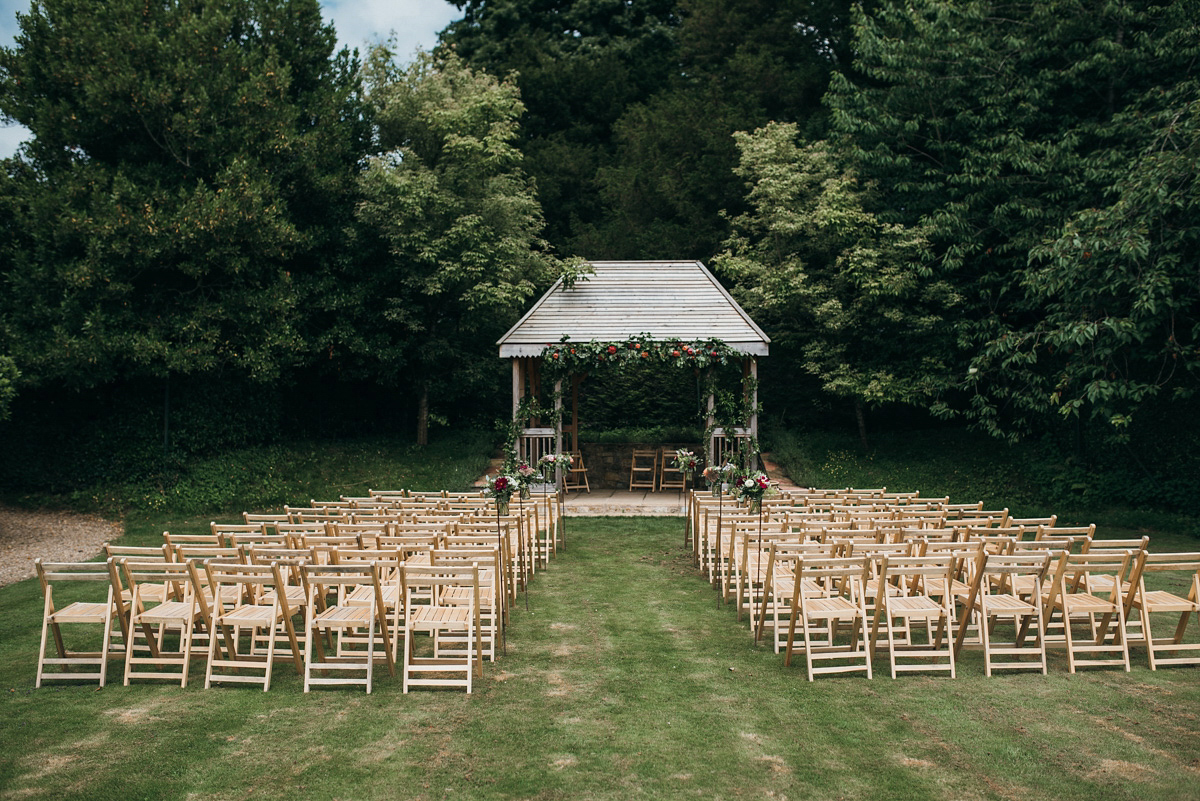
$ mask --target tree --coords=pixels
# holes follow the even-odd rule
[[[674,69],[652,97],[629,106],[613,126],[615,153],[611,162],[600,166],[596,177],[606,209],[598,221],[580,226],[586,252],[604,251],[616,258],[711,258],[729,231],[721,210],[743,211],[743,185],[734,172],[739,157],[732,133],[759,128],[771,121],[796,123],[809,139],[823,136],[827,114],[821,103],[832,69],[849,61],[850,0],[682,0],[678,3],[677,54]]]
[[[1177,400],[1193,397],[1200,387],[1200,267],[1196,255],[1200,230],[1200,83],[1193,80],[1168,91],[1155,92],[1148,102],[1120,115],[1114,122],[1142,130],[1146,148],[1114,187],[1111,204],[1078,212],[1065,223],[1060,236],[1034,248],[1024,283],[1027,292],[1045,304],[1045,316],[1035,324],[988,343],[975,361],[979,367],[971,378],[983,390],[1033,414],[1088,415],[1119,435],[1127,431],[1136,413],[1164,393]]]
[[[273,378],[305,349],[297,328],[298,287],[329,266],[334,241],[325,222],[350,206],[353,174],[365,133],[355,101],[354,63],[347,52],[333,59],[334,31],[322,22],[317,0],[233,0],[227,3],[37,0],[20,20],[17,47],[0,51],[0,112],[30,128],[34,137],[20,156],[3,164],[4,223],[15,236],[0,265],[0,346],[14,357],[28,382],[84,388],[135,377],[233,372],[262,382]]]
[[[522,107],[515,84],[468,69],[454,53],[420,54],[412,66],[400,71],[385,47],[371,52],[366,69],[368,97],[375,114],[379,152],[370,158],[360,180],[359,220],[381,245],[379,258],[343,286],[338,302],[353,335],[337,343],[349,351],[352,366],[398,385],[412,385],[418,394],[418,443],[426,442],[431,395],[443,403],[496,387],[494,342],[518,316],[535,289],[548,284],[559,266],[542,239],[543,216],[516,142]]]
[[[940,271],[951,279],[964,301],[958,324],[960,350],[955,370],[965,406],[950,394],[934,408],[945,414],[963,413],[995,435],[1016,438],[1051,425],[1045,381],[1029,382],[1024,376],[1026,367],[1049,376],[1055,368],[1024,348],[1011,359],[999,358],[1009,345],[1044,327],[1067,286],[1040,279],[1043,242],[1059,239],[1069,221],[1090,209],[1106,207],[1148,142],[1126,117],[1148,96],[1196,74],[1196,3],[1109,2],[1088,6],[1074,2],[912,0],[881,3],[875,14],[859,13],[855,24],[857,65],[865,78],[835,74],[829,96],[835,131],[851,143],[854,170],[877,185],[886,220],[924,228]]]
[[[649,97],[664,85],[673,67],[677,0],[451,0],[464,14],[440,35],[441,46],[453,49],[470,67],[500,77],[513,76],[527,110],[518,142],[546,210],[548,240],[562,252],[580,252],[580,228],[601,219],[604,214],[596,178],[598,169],[613,162],[613,125],[630,105]],[[588,256],[598,259],[606,254],[589,249]]]
[[[923,230],[883,221],[871,208],[877,199],[873,185],[861,182],[825,141],[801,145],[795,124],[771,124],[758,131],[736,135],[741,158],[737,173],[746,181],[750,211],[733,219],[734,233],[715,265],[734,282],[736,296],[772,337],[776,358],[799,363],[831,394],[853,403],[864,448],[867,440],[862,405],[925,402],[945,386],[952,341],[946,319],[958,300],[953,288],[930,267]]]

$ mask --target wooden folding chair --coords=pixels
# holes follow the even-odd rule
[[[481,632],[482,654],[494,663],[496,656],[496,644],[500,636],[506,601],[499,585],[502,578],[502,556],[494,544],[471,547],[456,546],[430,552],[431,566],[455,566],[474,565],[479,568],[479,623]],[[471,587],[462,586],[448,590],[445,602],[467,604],[473,602]],[[439,639],[439,643],[462,643],[464,647],[470,636],[466,631],[460,634],[447,632]]]
[[[123,647],[145,647],[144,640],[139,640],[138,633],[129,627],[129,612],[132,600],[132,587],[126,587],[119,566],[122,560],[131,558],[141,562],[169,562],[174,560],[174,553],[166,543],[158,547],[146,546],[128,546],[105,543],[104,548],[107,557],[113,561],[113,567],[110,571],[113,586],[119,602],[117,608],[121,613],[118,617]],[[167,585],[158,585],[143,588],[145,602],[160,603],[168,598],[164,595],[155,598],[155,593],[167,593],[171,588]]]
[[[892,679],[901,671],[947,671],[952,678],[956,677],[952,627],[953,618],[951,580],[955,560],[945,557],[900,557],[885,555],[881,562],[879,580],[882,588],[894,587],[894,591],[882,589],[878,592],[870,642],[870,654],[874,657],[882,627],[887,643]],[[916,631],[920,625],[925,629],[925,642],[918,642]]]
[[[482,676],[482,636],[479,568],[475,565],[442,565],[425,567],[406,564],[401,573],[405,602],[405,645],[402,672],[404,694],[411,686],[464,687],[467,693],[471,693],[473,676],[477,673]],[[431,635],[434,654],[417,656],[415,638],[416,633]],[[448,636],[452,642],[465,644],[463,648],[450,648],[438,640]]]
[[[204,627],[211,617],[205,592],[196,591],[205,584],[198,575],[195,562],[141,562],[126,558],[120,565],[127,584],[132,590],[130,617],[130,630],[140,628],[146,639],[149,655],[138,655],[133,648],[126,648],[124,683],[127,687],[132,679],[162,679],[179,680],[180,686],[186,688],[197,627],[210,634]],[[139,666],[156,666],[167,670],[142,670]],[[177,639],[177,648],[168,649],[169,641]],[[158,603],[153,602],[157,598],[169,599]]]
[[[658,490],[666,490],[671,489],[684,490],[686,482],[686,474],[677,468],[670,452],[665,448],[660,448],[656,457],[658,468]]]
[[[1133,588],[1127,597],[1127,617],[1133,610],[1137,611],[1151,669],[1156,670],[1159,665],[1200,665],[1200,641],[1185,642],[1191,615],[1195,614],[1200,623],[1200,553],[1151,554],[1143,550],[1139,554],[1131,575]],[[1173,636],[1155,638],[1151,627],[1153,615],[1177,615]],[[1157,584],[1179,589],[1174,592],[1169,589],[1147,589],[1145,579],[1149,576]]]
[[[1049,551],[1032,551],[1014,555],[985,553],[964,605],[955,642],[955,655],[959,653],[964,643],[970,623],[973,617],[985,658],[985,675],[990,677],[995,669],[1039,669],[1044,675],[1047,671],[1046,640],[1042,606],[1039,598],[1022,597],[1017,591],[1018,579],[1025,578],[1027,586],[1041,586],[1052,560]],[[998,624],[1012,625],[1012,640],[997,641],[995,634]],[[1021,661],[1021,657],[1032,657],[1034,661]],[[995,657],[1005,657],[1005,661],[996,661]]]
[[[577,490],[581,489],[590,493],[590,486],[588,480],[588,474],[581,450],[570,451],[571,463],[565,472],[564,485],[564,491]]]
[[[1068,553],[1059,560],[1049,588],[1043,596],[1043,614],[1048,631],[1058,615],[1057,621],[1067,652],[1069,672],[1074,673],[1079,666],[1122,666],[1127,673],[1130,669],[1123,586],[1133,564],[1132,550],[1115,553]],[[1101,592],[1092,592],[1090,581],[1093,576],[1099,577],[1104,588]],[[1081,624],[1087,628],[1081,638],[1074,629]]]
[[[208,657],[205,676],[205,688],[210,688],[213,683],[244,683],[261,684],[264,692],[269,690],[277,646],[281,641],[287,643],[291,660],[298,674],[303,676],[303,657],[293,618],[298,613],[287,601],[287,580],[283,575],[278,561],[269,566],[233,564],[211,561],[205,564],[209,585],[219,594],[224,587],[237,589],[232,594],[240,599],[229,608],[214,607],[209,642]],[[243,670],[262,671],[262,675],[246,674]],[[249,629],[249,639],[242,638],[241,632]],[[266,651],[262,654],[260,645],[265,642]]]
[[[871,653],[867,647],[866,634],[867,621],[863,590],[870,568],[869,557],[833,558],[814,557],[806,554],[797,558],[786,644],[785,665],[790,665],[795,646],[796,627],[799,621],[809,682],[818,674],[864,672],[872,679]],[[840,664],[817,665],[836,659]],[[849,636],[845,640],[838,636],[844,632]]]
[[[762,592],[762,597],[755,630],[756,643],[770,629],[775,653],[781,653],[785,646],[795,576],[796,562],[801,556],[832,557],[836,546],[832,543],[785,541],[771,542],[768,554]]]
[[[629,489],[647,489],[651,491],[655,491],[658,466],[658,459],[659,451],[654,449],[633,449],[632,453]]]
[[[373,565],[353,565],[305,564],[300,567],[310,593],[306,614],[304,692],[308,693],[313,685],[363,685],[368,694],[372,692],[375,662],[382,655],[390,675],[395,675],[395,664],[386,604],[383,599],[378,568]],[[355,596],[355,589],[369,588],[367,603],[352,602],[327,604],[322,609],[317,598],[326,599],[332,589],[336,598],[342,600]],[[345,635],[359,639],[365,633],[365,647],[357,652],[341,647],[340,639]],[[338,643],[334,654],[326,654],[322,634]],[[318,670],[324,672],[322,676],[313,675]],[[377,637],[381,643],[381,648],[376,647]],[[348,675],[360,672],[362,676]]]
[[[34,564],[44,597],[43,618],[35,687],[41,687],[43,680],[86,681],[98,680],[101,687],[105,685],[113,631],[113,619],[122,619],[124,612],[111,577],[115,561],[74,563],[44,562],[39,557]],[[69,624],[99,625],[102,631],[98,650],[71,650],[66,644],[62,627]],[[91,600],[67,600],[75,592],[65,586],[86,583],[94,586]],[[47,635],[52,635],[57,656],[47,655]],[[66,604],[59,608],[53,596],[57,586],[61,590],[59,602]],[[72,672],[87,665],[96,669],[88,672]],[[102,601],[96,600],[102,589],[106,598]],[[64,670],[46,671],[51,666]],[[90,644],[80,638],[81,644]]]

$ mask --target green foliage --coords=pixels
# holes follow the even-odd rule
[[[744,209],[742,188],[734,170],[739,158],[733,132],[761,127],[772,120],[796,122],[808,137],[823,131],[826,113],[819,103],[839,57],[846,58],[851,2],[799,0],[683,0],[677,3],[678,27],[673,33],[678,47],[673,72],[650,98],[632,103],[613,125],[614,155],[610,163],[601,163],[595,177],[605,204],[604,215],[592,224],[579,227],[576,249],[610,258],[708,258],[720,248],[729,226],[721,211]]]
[[[751,211],[732,219],[735,231],[715,266],[735,283],[735,295],[773,338],[773,358],[796,359],[831,394],[873,404],[898,401],[917,402],[938,392],[948,382],[946,358],[951,349],[946,318],[958,300],[952,286],[929,267],[924,230],[886,221],[870,209],[877,201],[873,184],[861,184],[853,170],[840,163],[836,152],[826,143],[801,144],[794,124],[772,124],[753,133],[735,136],[743,157],[737,172],[746,182]]]
[[[1173,284],[1150,272],[1144,285],[1136,275],[1152,262],[1168,271],[1196,225],[1175,203],[1191,190],[1176,181],[1162,204],[1119,203],[1137,192],[1139,166],[1153,169],[1153,160],[1142,161],[1184,105],[1198,66],[1195,3],[1108,2],[1087,6],[1072,2],[950,2],[882,2],[875,14],[858,13],[855,24],[857,63],[865,78],[835,74],[829,93],[835,128],[849,145],[857,173],[877,184],[888,219],[922,227],[940,272],[950,278],[963,302],[956,326],[960,351],[953,369],[967,398],[949,394],[938,408],[942,414],[965,413],[988,432],[1014,440],[1054,425],[1054,411],[1087,409],[1120,424],[1139,401],[1165,384],[1154,371],[1171,349],[1163,330]],[[1150,293],[1160,311],[1136,321],[1106,300],[1110,293],[1129,302]],[[1063,349],[1096,350],[1068,369]],[[1143,228],[1169,235],[1146,237],[1144,253],[1132,234]],[[1128,358],[1119,378],[1100,376]],[[1144,188],[1164,186],[1162,176],[1145,178]],[[1195,308],[1186,289],[1177,305]],[[1191,311],[1184,313],[1183,329],[1194,324]],[[1087,242],[1098,230],[1111,240]]]
[[[284,505],[307,505],[311,499],[336,499],[341,495],[365,495],[369,489],[466,490],[484,471],[493,442],[489,435],[474,430],[435,437],[427,448],[418,448],[411,440],[380,437],[365,439],[293,441],[266,446],[231,448],[212,456],[180,460],[151,475],[133,476],[121,481],[98,475],[91,484],[52,494],[51,487],[43,487],[40,492],[17,495],[9,491],[6,499],[28,505],[36,503],[59,503],[78,509],[110,514],[195,516],[236,514],[248,510],[280,508]],[[150,455],[146,462],[160,464]]]
[[[0,422],[7,420],[10,414],[12,402],[16,395],[16,384],[20,374],[11,358],[0,355]]]
[[[0,268],[0,341],[29,381],[91,387],[134,376],[234,372],[270,381],[303,350],[296,312],[299,289],[315,269],[328,268],[329,222],[347,209],[346,189],[363,141],[351,62],[345,53],[333,60],[334,32],[322,23],[316,0],[239,0],[229,3],[145,3],[123,0],[100,4],[45,0],[21,16],[16,47],[0,51],[0,112],[30,128],[35,137],[18,158],[5,162],[0,205],[14,239]]]
[[[1102,454],[1092,463],[1070,454],[1069,448],[1049,437],[1012,446],[982,433],[951,429],[875,434],[871,451],[863,453],[852,438],[843,433],[777,430],[768,433],[772,457],[794,481],[806,487],[886,487],[893,491],[919,491],[926,497],[950,497],[953,503],[983,501],[986,508],[1009,508],[1013,516],[1042,516],[1057,513],[1062,519],[1126,528],[1156,527],[1200,537],[1200,521],[1195,514],[1192,489],[1200,478],[1196,435],[1176,448],[1161,448],[1144,459],[1127,451]]]
[[[521,146],[547,215],[547,238],[561,251],[586,253],[591,259],[612,255],[579,238],[580,226],[604,217],[596,171],[612,162],[614,124],[629,106],[650,96],[662,86],[673,68],[677,0],[455,0],[464,16],[441,33],[441,46],[452,49],[473,68],[500,77],[512,75],[527,109]]]
[[[497,381],[493,342],[518,316],[537,288],[551,283],[558,266],[539,236],[543,221],[533,186],[521,167],[522,156],[514,144],[522,108],[515,86],[467,68],[453,53],[437,58],[423,53],[408,69],[399,69],[386,47],[372,50],[365,71],[369,102],[375,114],[379,152],[368,160],[358,183],[362,198],[356,213],[366,235],[379,240],[379,257],[355,266],[326,298],[338,321],[328,332],[330,353],[354,375],[373,376],[390,385],[423,385],[440,403],[470,396]]]
[[[1200,83],[1191,80],[1170,91],[1153,92],[1147,103],[1122,114],[1114,123],[1142,130],[1148,145],[1113,188],[1112,205],[1080,211],[1065,223],[1061,236],[1032,249],[1033,265],[1024,278],[1025,290],[1044,304],[1046,314],[1035,324],[988,343],[977,359],[971,382],[1000,401],[1035,413],[1058,412],[1065,417],[1083,414],[1107,423],[1113,433],[1128,438],[1133,417],[1156,406],[1149,401],[1161,395],[1178,400],[1193,396],[1200,385],[1200,285],[1195,254],[1200,235]]]
[[[690,427],[659,425],[660,426],[641,427],[606,428],[599,430],[585,427],[581,435],[581,441],[588,443],[606,444],[615,443],[642,443],[654,445],[661,445],[679,443],[700,443],[703,438],[703,430],[698,427]]]

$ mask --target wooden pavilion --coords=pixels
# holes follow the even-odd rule
[[[743,359],[743,379],[757,379],[757,358],[768,354],[770,340],[700,261],[590,261],[593,273],[568,288],[560,278],[498,342],[500,357],[512,360],[513,416],[517,418],[523,398],[542,396],[540,362],[547,347],[561,342],[565,335],[574,343],[626,343],[630,338],[647,335],[656,341],[692,342],[718,339]],[[578,449],[578,387],[581,376],[575,375],[571,387],[572,409],[570,423],[562,424],[563,381],[554,382],[555,416],[554,427],[532,425],[523,429],[518,444],[518,457],[532,462],[547,452],[564,452]],[[714,428],[707,449],[719,458],[733,446],[735,439],[757,437],[757,413],[733,433]],[[750,408],[757,408],[756,382],[749,382]],[[710,394],[708,401],[710,430],[714,400]]]

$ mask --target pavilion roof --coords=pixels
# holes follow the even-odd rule
[[[742,354],[766,356],[770,340],[700,261],[590,261],[594,273],[567,290],[557,281],[498,342],[501,358],[539,355],[547,345],[560,341],[565,334],[574,342],[614,342],[645,334],[657,340],[677,339],[687,341],[718,339]]]

